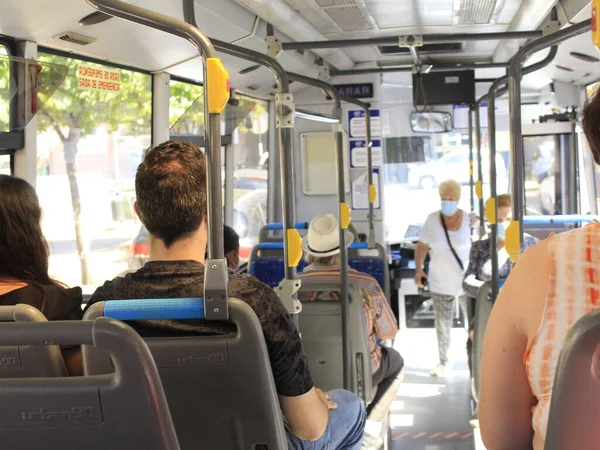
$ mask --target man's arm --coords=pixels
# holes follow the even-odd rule
[[[419,241],[417,244],[415,252],[415,284],[419,287],[423,287],[423,283],[422,279],[427,277],[423,269],[424,263],[426,258],[429,251],[429,247],[426,243]]]
[[[279,399],[282,410],[289,423],[292,433],[297,437],[304,440],[313,441],[317,440],[322,436],[326,429],[328,421],[328,410],[337,408],[337,405],[330,400],[328,394],[322,392],[320,389],[314,387],[306,393],[295,397],[290,397],[279,395]]]

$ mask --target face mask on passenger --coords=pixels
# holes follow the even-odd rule
[[[442,200],[441,203],[441,211],[444,215],[448,216],[452,216],[453,215],[457,212],[458,208],[458,202],[456,201],[452,201]]]
[[[498,238],[502,240],[505,240],[505,236],[506,230],[510,224],[510,221],[503,221],[498,224]]]

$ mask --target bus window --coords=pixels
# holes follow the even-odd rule
[[[0,132],[6,132],[10,131],[10,105],[11,99],[10,76],[10,61],[6,58],[0,58]],[[9,55],[7,47],[0,44],[0,56],[7,56]]]
[[[11,170],[11,155],[9,154],[0,154],[0,174],[11,175],[12,175]]]
[[[527,214],[533,215],[540,214],[550,215],[560,213],[560,196],[556,196],[557,188],[561,182],[558,168],[559,162],[557,135],[545,135],[541,136],[524,136],[523,140],[524,146],[525,192],[525,203]]]
[[[170,80],[169,124],[171,128],[170,133],[175,139],[177,135],[202,135],[204,132],[197,129],[198,125],[204,123],[203,96],[203,86],[176,80]],[[199,105],[193,109],[194,115],[189,109],[197,100]]]
[[[40,52],[39,61],[61,64],[69,69],[67,77],[38,115],[37,146],[38,150],[37,161],[38,166],[37,189],[43,211],[43,230],[50,246],[50,275],[69,285],[98,285],[126,270],[137,269],[139,265],[135,258],[136,241],[140,233],[140,224],[133,210],[135,173],[144,152],[151,144],[152,80],[149,74],[83,61],[66,56]]]

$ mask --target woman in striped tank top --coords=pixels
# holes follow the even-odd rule
[[[526,449],[543,450],[555,371],[562,344],[569,330],[579,318],[600,306],[600,224],[591,224],[585,227],[553,236],[525,252],[508,279],[496,302],[488,324],[484,344],[482,366],[482,382],[479,415],[482,437],[487,450],[517,450]],[[600,165],[600,96],[596,96],[583,110],[583,127],[596,163]]]

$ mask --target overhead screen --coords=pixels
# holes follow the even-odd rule
[[[464,71],[437,72],[413,74],[413,101],[415,105],[442,105],[459,104],[463,103],[472,105],[475,101],[475,74],[473,70],[466,70]]]

